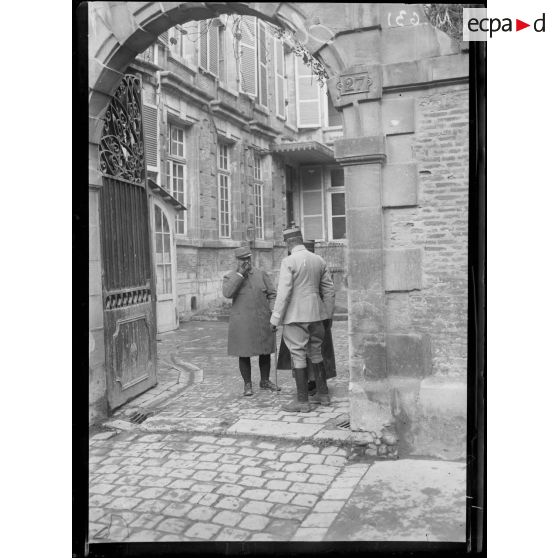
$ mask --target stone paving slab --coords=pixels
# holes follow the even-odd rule
[[[380,540],[393,541],[456,542],[465,542],[466,510],[466,463],[403,459],[398,461],[377,461],[369,468],[336,517],[324,539],[330,541],[345,540],[360,541]],[[332,485],[338,484],[337,478]]]
[[[295,387],[290,372],[279,372],[280,394],[258,390],[257,359],[252,359],[254,396],[243,397],[237,359],[226,355],[227,324],[211,322],[200,324],[184,324],[179,331],[163,335],[158,348],[164,364],[179,359],[204,369],[203,382],[190,385],[139,426],[124,420],[139,401],[135,400],[104,426],[116,431],[95,433],[90,439],[90,542],[149,541],[259,541],[381,540],[403,536],[424,539],[423,524],[416,519],[420,513],[430,527],[429,535],[434,540],[450,540],[461,528],[459,509],[464,509],[464,466],[432,469],[438,462],[401,460],[387,462],[375,461],[350,449],[348,442],[359,435],[336,427],[348,414],[347,323],[335,322],[333,332],[339,375],[328,383],[332,397],[332,406],[315,406],[310,413],[288,413],[280,406],[294,397]],[[177,382],[176,373],[170,368],[160,375],[160,382]],[[167,389],[162,385],[139,399],[144,404]],[[444,520],[444,501],[448,512]]]
[[[276,421],[271,430],[267,421],[256,420],[240,419],[226,431],[231,434],[240,434],[286,438],[305,438],[314,436],[323,426],[316,424],[288,423]]]

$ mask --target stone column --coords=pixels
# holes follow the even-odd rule
[[[383,428],[392,423],[391,391],[387,382],[386,339],[386,291],[384,281],[384,251],[382,197],[382,167],[386,159],[385,139],[381,131],[380,100],[382,95],[381,66],[358,65],[329,80],[328,85],[334,105],[343,111],[344,125],[344,138],[335,142],[335,158],[344,167],[346,195],[349,324],[350,398],[351,428],[381,434]]]

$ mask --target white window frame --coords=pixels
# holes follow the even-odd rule
[[[254,153],[254,223],[256,239],[261,240],[265,240],[264,208],[264,185],[262,163],[262,156],[258,153]]]
[[[174,292],[175,284],[174,279],[173,246],[173,235],[172,220],[168,219],[166,214],[162,207],[155,203],[153,205],[153,228],[155,239],[155,244],[154,248],[155,256],[155,267],[156,291],[158,301],[169,300],[174,299]],[[164,258],[162,263],[157,263],[157,235],[162,233],[163,254],[165,253],[164,246],[164,226],[162,231],[158,231],[156,225],[157,222],[156,215],[158,209],[161,213],[161,218],[167,221],[169,228],[169,251],[170,261],[165,263]],[[159,292],[160,285],[158,281],[157,270],[158,267],[164,267],[163,276],[164,278],[169,272],[170,276],[170,292]]]
[[[187,177],[186,144],[186,129],[171,122],[167,123],[167,156],[165,172],[166,180],[166,187],[169,192],[182,203],[186,206],[188,178]],[[175,220],[175,233],[179,235],[187,235],[187,225],[186,212],[182,210],[177,213]],[[175,142],[182,145],[182,155],[172,153],[173,142],[172,135],[174,129],[182,132],[182,142]],[[175,186],[175,165],[182,168],[183,182],[183,189],[182,196]]]
[[[218,170],[217,175],[218,207],[218,214],[219,238],[231,238],[231,223],[232,219],[231,204],[231,183],[230,160],[230,145],[223,143],[218,143],[217,156],[217,166]],[[226,186],[226,199],[224,199],[222,189],[222,181]],[[222,202],[226,201],[226,211],[222,211]],[[228,217],[226,224],[223,219],[224,214]]]
[[[341,238],[335,239],[333,236],[333,221],[332,206],[333,208],[332,197],[333,194],[342,194],[346,197],[346,190],[345,185],[341,186],[331,186],[331,170],[338,170],[338,167],[326,167],[325,171],[326,175],[326,189],[328,225],[328,240],[334,242],[346,242],[347,225],[346,202],[345,198],[345,212],[343,215],[345,219],[345,238]]]
[[[185,159],[186,150],[186,146],[185,137],[186,136],[185,129],[182,127],[169,123],[168,126],[168,156],[181,160]],[[172,136],[173,130],[175,130],[182,133],[182,141],[179,140],[175,141]],[[174,143],[181,145],[182,149],[182,154],[173,153],[173,147]]]
[[[322,166],[308,165],[299,168],[299,184],[300,206],[300,218],[303,237],[306,238],[305,227],[305,217],[316,217],[321,216],[322,222],[322,238],[314,238],[308,240],[322,241],[326,241],[328,232],[326,229],[325,213],[326,209],[324,201],[324,193],[325,189],[324,180],[324,169]],[[313,214],[306,215],[304,211],[304,193],[313,192],[317,192],[320,191],[321,203],[321,208],[322,210],[321,215]],[[303,173],[305,169],[315,169],[321,173],[320,189],[303,189],[302,185]]]

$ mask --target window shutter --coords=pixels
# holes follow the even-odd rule
[[[209,68],[208,68],[210,72],[217,76],[219,67],[218,69],[219,62],[218,53],[219,27],[214,25],[212,20],[209,21],[208,32]]]
[[[240,24],[241,37],[240,44],[240,90],[250,95],[256,96],[257,92],[257,85],[256,81],[257,69],[256,46],[256,18],[253,16],[242,16]]]
[[[207,41],[208,28],[207,21],[203,20],[199,22],[199,33],[198,37],[199,59],[199,67],[208,70],[208,52],[207,48],[208,40]]]
[[[297,105],[297,124],[299,128],[313,128],[320,127],[321,123],[320,114],[320,88],[316,77],[311,73],[311,69],[302,62],[301,58],[297,56],[295,64],[296,87]]]
[[[144,136],[145,154],[147,166],[158,168],[158,107],[145,104],[143,104],[143,126]]]
[[[263,22],[259,21],[258,32],[258,56],[259,78],[259,103],[267,108],[268,105],[268,96],[267,61],[267,45],[266,28]]]
[[[168,42],[169,36],[168,31],[164,31],[159,37],[159,38],[165,46],[168,46]]]
[[[283,44],[280,39],[274,38],[275,49],[274,56],[275,64],[276,110],[277,115],[284,118],[286,116],[285,105],[285,65]]]

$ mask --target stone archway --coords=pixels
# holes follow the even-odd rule
[[[92,254],[98,253],[98,190],[102,182],[98,167],[98,147],[105,109],[128,64],[163,32],[176,24],[233,12],[242,15],[253,15],[290,30],[325,65],[329,75],[328,87],[336,108],[343,113],[344,137],[335,143],[335,157],[345,168],[349,307],[349,327],[352,427],[380,434],[386,424],[393,424],[396,416],[408,427],[409,415],[435,414],[448,393],[452,396],[443,409],[457,434],[457,442],[448,439],[438,444],[443,428],[424,434],[424,444],[455,445],[447,454],[456,457],[465,455],[465,370],[459,369],[459,383],[442,377],[431,385],[424,381],[432,374],[433,358],[428,319],[395,324],[390,316],[404,305],[404,311],[415,312],[409,302],[389,293],[419,292],[423,287],[423,252],[411,243],[386,247],[385,211],[418,206],[419,160],[409,146],[418,130],[416,111],[418,92],[434,87],[447,87],[468,82],[468,58],[457,44],[429,24],[420,5],[320,3],[162,2],[90,2],[89,117],[89,175]],[[98,322],[100,295],[92,292],[92,366],[103,367],[102,322]],[[101,265],[90,265],[90,284],[97,284]],[[409,152],[409,160],[390,156],[392,150]],[[424,406],[410,402],[419,399],[425,388]],[[466,286],[466,270],[459,280]],[[444,123],[450,131],[451,119]]]

